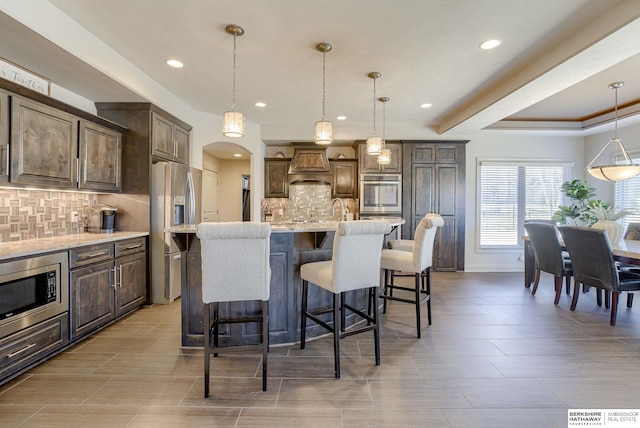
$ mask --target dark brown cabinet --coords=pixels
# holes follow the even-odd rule
[[[152,131],[152,156],[156,157],[162,160],[173,161],[189,165],[189,155],[190,131],[155,112],[152,115],[153,126]]]
[[[122,133],[113,130],[87,121],[80,121],[80,139],[79,143],[80,175],[78,186],[81,189],[112,191],[121,191],[121,167]]]
[[[11,96],[11,175],[10,182],[37,185],[54,186],[60,188],[77,188],[78,128],[78,118],[71,114],[19,96]]]
[[[6,91],[0,90],[0,182],[6,182],[10,179],[8,173],[9,167],[9,122],[9,95]]]
[[[442,215],[445,225],[438,230],[434,247],[434,255],[433,266],[434,270],[447,271],[464,270],[464,225],[465,203],[464,197],[465,177],[465,141],[453,142],[403,142],[403,153],[405,161],[403,168],[403,216],[406,222],[402,230],[402,239],[412,239],[417,225],[427,213],[434,212]]]
[[[391,173],[402,174],[402,144],[395,142],[386,142],[385,147],[389,149],[391,153],[391,162],[387,165],[378,165],[377,160],[377,155],[368,155],[366,151],[366,142],[358,142],[359,173]]]
[[[146,237],[118,241],[114,243],[99,244],[70,250],[70,301],[71,335],[72,339],[82,336],[108,323],[126,313],[142,305],[146,300]]]
[[[331,192],[331,198],[352,198],[354,199],[358,197],[358,162],[354,159],[336,159],[330,161],[331,173],[332,173]]]
[[[264,198],[288,198],[289,194],[288,174],[291,159],[271,158],[265,158],[265,181]]]

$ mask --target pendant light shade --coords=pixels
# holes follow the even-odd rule
[[[325,109],[326,87],[326,53],[332,50],[332,46],[326,42],[321,42],[316,45],[316,50],[323,53],[323,63],[322,74],[323,78],[322,83],[322,120],[315,123],[315,143],[321,145],[328,145],[332,143],[333,135],[332,122],[325,120]]]
[[[383,139],[376,135],[376,79],[381,77],[381,73],[377,72],[371,72],[367,76],[373,80],[373,134],[366,141],[367,154],[372,155],[379,155],[382,150]]]
[[[232,110],[224,113],[223,119],[222,132],[224,136],[237,138],[238,137],[243,137],[245,133],[245,123],[243,114],[236,111],[236,38],[244,34],[242,27],[235,25],[227,25],[225,29],[227,33],[233,35],[233,80],[232,95],[233,99]]]
[[[377,163],[382,166],[390,164],[391,160],[391,153],[390,149],[386,148],[386,103],[391,99],[387,97],[382,97],[378,100],[383,103],[383,130],[382,147],[381,152],[378,156]]]
[[[617,136],[618,106],[617,90],[625,84],[623,82],[610,83],[609,88],[615,90],[615,113],[614,138],[609,140],[587,167],[587,171],[594,177],[598,179],[610,181],[621,181],[640,175],[640,165],[632,162],[622,142]],[[612,164],[592,166],[608,146],[612,143],[617,146],[621,152],[626,162],[619,164]]]

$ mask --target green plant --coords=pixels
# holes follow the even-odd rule
[[[637,214],[638,210],[631,208],[625,208],[618,211],[614,211],[613,207],[607,204],[602,204],[604,205],[599,205],[589,208],[588,215],[597,221],[604,220],[615,221],[624,217],[631,214]]]
[[[568,205],[559,206],[557,211],[553,214],[552,219],[562,224],[573,223],[579,225],[589,226],[598,221],[591,214],[591,209],[600,206],[607,205],[599,199],[593,199],[596,194],[596,189],[590,186],[584,180],[574,179],[563,183],[561,189],[566,196],[573,201]]]

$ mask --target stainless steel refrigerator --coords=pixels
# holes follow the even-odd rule
[[[181,295],[181,252],[170,233],[164,231],[168,227],[182,225],[197,225],[201,220],[201,205],[202,171],[185,165],[172,162],[159,162],[152,165],[151,190],[151,274],[152,304],[169,304]]]

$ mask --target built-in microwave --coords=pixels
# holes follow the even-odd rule
[[[402,209],[402,176],[399,174],[362,174],[360,177],[360,215],[375,214],[390,214],[401,215]]]
[[[69,310],[68,267],[68,257],[66,252],[62,252],[0,263],[0,338],[7,336]]]

